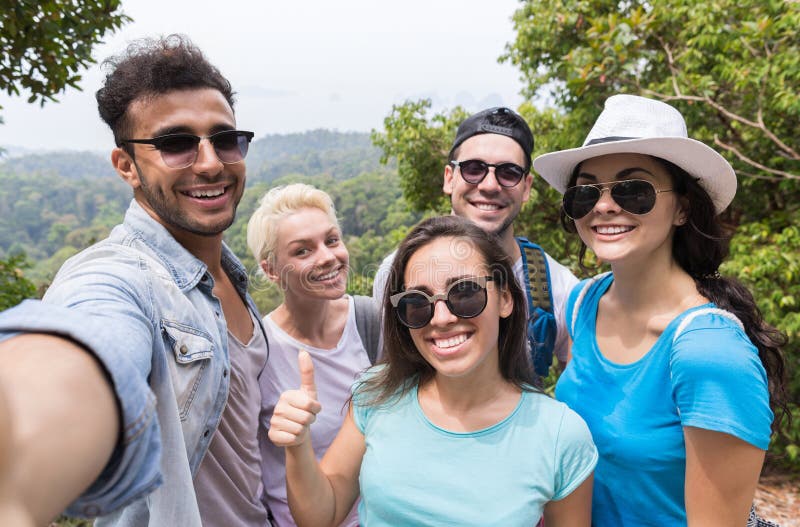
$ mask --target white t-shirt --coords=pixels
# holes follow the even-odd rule
[[[554,314],[557,325],[557,335],[554,349],[554,353],[560,362],[566,363],[568,351],[568,333],[565,321],[565,307],[570,292],[574,286],[578,284],[578,280],[569,269],[552,258],[549,254],[545,253],[550,274],[551,290],[554,306]],[[391,266],[397,251],[390,254],[383,260],[376,273],[373,284],[373,298],[377,303],[382,308],[383,294],[387,284]],[[514,264],[513,271],[521,288],[525,291],[525,277],[521,256]]]
[[[311,428],[312,445],[318,460],[322,457],[340,429],[347,412],[347,404],[353,383],[371,364],[358,333],[353,298],[349,297],[349,313],[343,333],[334,349],[320,349],[301,343],[286,333],[273,322],[269,314],[263,318],[264,326],[269,342],[269,361],[260,378],[262,405],[261,419],[264,436],[261,440],[262,475],[266,499],[278,527],[295,526],[290,513],[286,496],[285,459],[284,448],[275,446],[266,436],[275,405],[283,391],[300,388],[300,377],[297,361],[297,355],[300,349],[306,350],[312,358],[319,401],[323,407]],[[349,527],[358,527],[357,503],[348,517],[341,525]]]

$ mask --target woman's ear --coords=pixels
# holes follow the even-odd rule
[[[678,206],[675,213],[673,223],[674,226],[681,226],[685,224],[688,220],[690,213],[690,206],[688,198],[685,196],[681,196],[678,200]]]
[[[269,280],[275,283],[279,283],[279,275],[273,263],[270,263],[268,259],[263,259],[258,263],[261,269]]]
[[[508,287],[509,286],[504,286],[501,291],[500,298],[500,307],[499,312],[501,318],[506,318],[512,314],[513,310],[513,298]]]

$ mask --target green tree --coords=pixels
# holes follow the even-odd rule
[[[36,296],[36,287],[24,275],[23,270],[29,266],[26,256],[22,253],[18,253],[4,260],[0,260],[0,310],[4,310],[16,305],[26,298],[32,298]]]
[[[716,147],[731,161],[740,176],[743,190],[737,199],[742,205],[737,212],[752,220],[787,205],[788,198],[797,198],[800,175],[800,136],[796,133],[800,120],[800,45],[796,30],[800,21],[800,3],[774,0],[721,0],[713,2],[686,0],[645,1],[527,0],[513,17],[517,35],[503,58],[519,67],[526,82],[525,93],[530,97],[547,89],[558,107],[566,112],[561,148],[579,145],[609,95],[624,92],[659,98],[677,106],[685,116],[692,136]]]
[[[44,1],[22,0],[0,0],[0,12],[4,13],[0,21],[0,88],[10,95],[20,95],[23,90],[29,92],[28,103],[55,101],[55,96],[69,87],[79,88],[81,77],[80,71],[95,61],[91,54],[93,46],[101,42],[104,35],[119,28],[131,19],[119,11],[122,3],[118,0],[50,0]]]
[[[372,131],[372,142],[383,150],[382,163],[387,163],[391,157],[396,159],[401,188],[406,201],[413,210],[420,212],[431,210],[442,212],[449,210],[449,202],[442,193],[442,175],[448,152],[458,125],[468,115],[460,106],[447,113],[437,113],[428,120],[427,113],[431,106],[430,99],[415,101],[408,101],[400,105],[394,105],[391,114],[384,119],[384,132]]]

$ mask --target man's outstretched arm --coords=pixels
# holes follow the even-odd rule
[[[120,426],[119,409],[110,383],[105,372],[96,358],[83,347],[68,339],[44,334],[23,334],[0,342],[0,525],[43,525],[59,514],[96,479],[108,462],[118,441]]]

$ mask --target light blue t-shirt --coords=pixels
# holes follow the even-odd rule
[[[415,388],[392,404],[378,407],[360,406],[356,397],[354,415],[357,427],[364,434],[366,443],[359,479],[362,500],[358,512],[363,526],[370,527],[395,527],[429,525],[444,526],[475,526],[532,527],[538,521],[547,502],[564,498],[579,486],[591,473],[597,461],[597,453],[585,423],[565,405],[539,393],[523,392],[518,405],[509,416],[489,428],[469,433],[450,432],[431,423],[422,412]]]
[[[688,426],[728,433],[764,450],[768,446],[773,415],[769,408],[766,374],[755,348],[737,323],[718,312],[709,312],[715,305],[709,304],[689,309],[673,320],[645,356],[632,364],[617,364],[605,359],[597,345],[595,331],[598,302],[614,280],[611,274],[585,281],[573,290],[566,311],[573,340],[572,359],[556,385],[556,397],[574,409],[587,423],[600,453],[595,475],[593,499],[593,525],[662,526],[686,525],[684,490],[686,460],[683,427]],[[584,286],[588,287],[575,317],[575,302]]]

